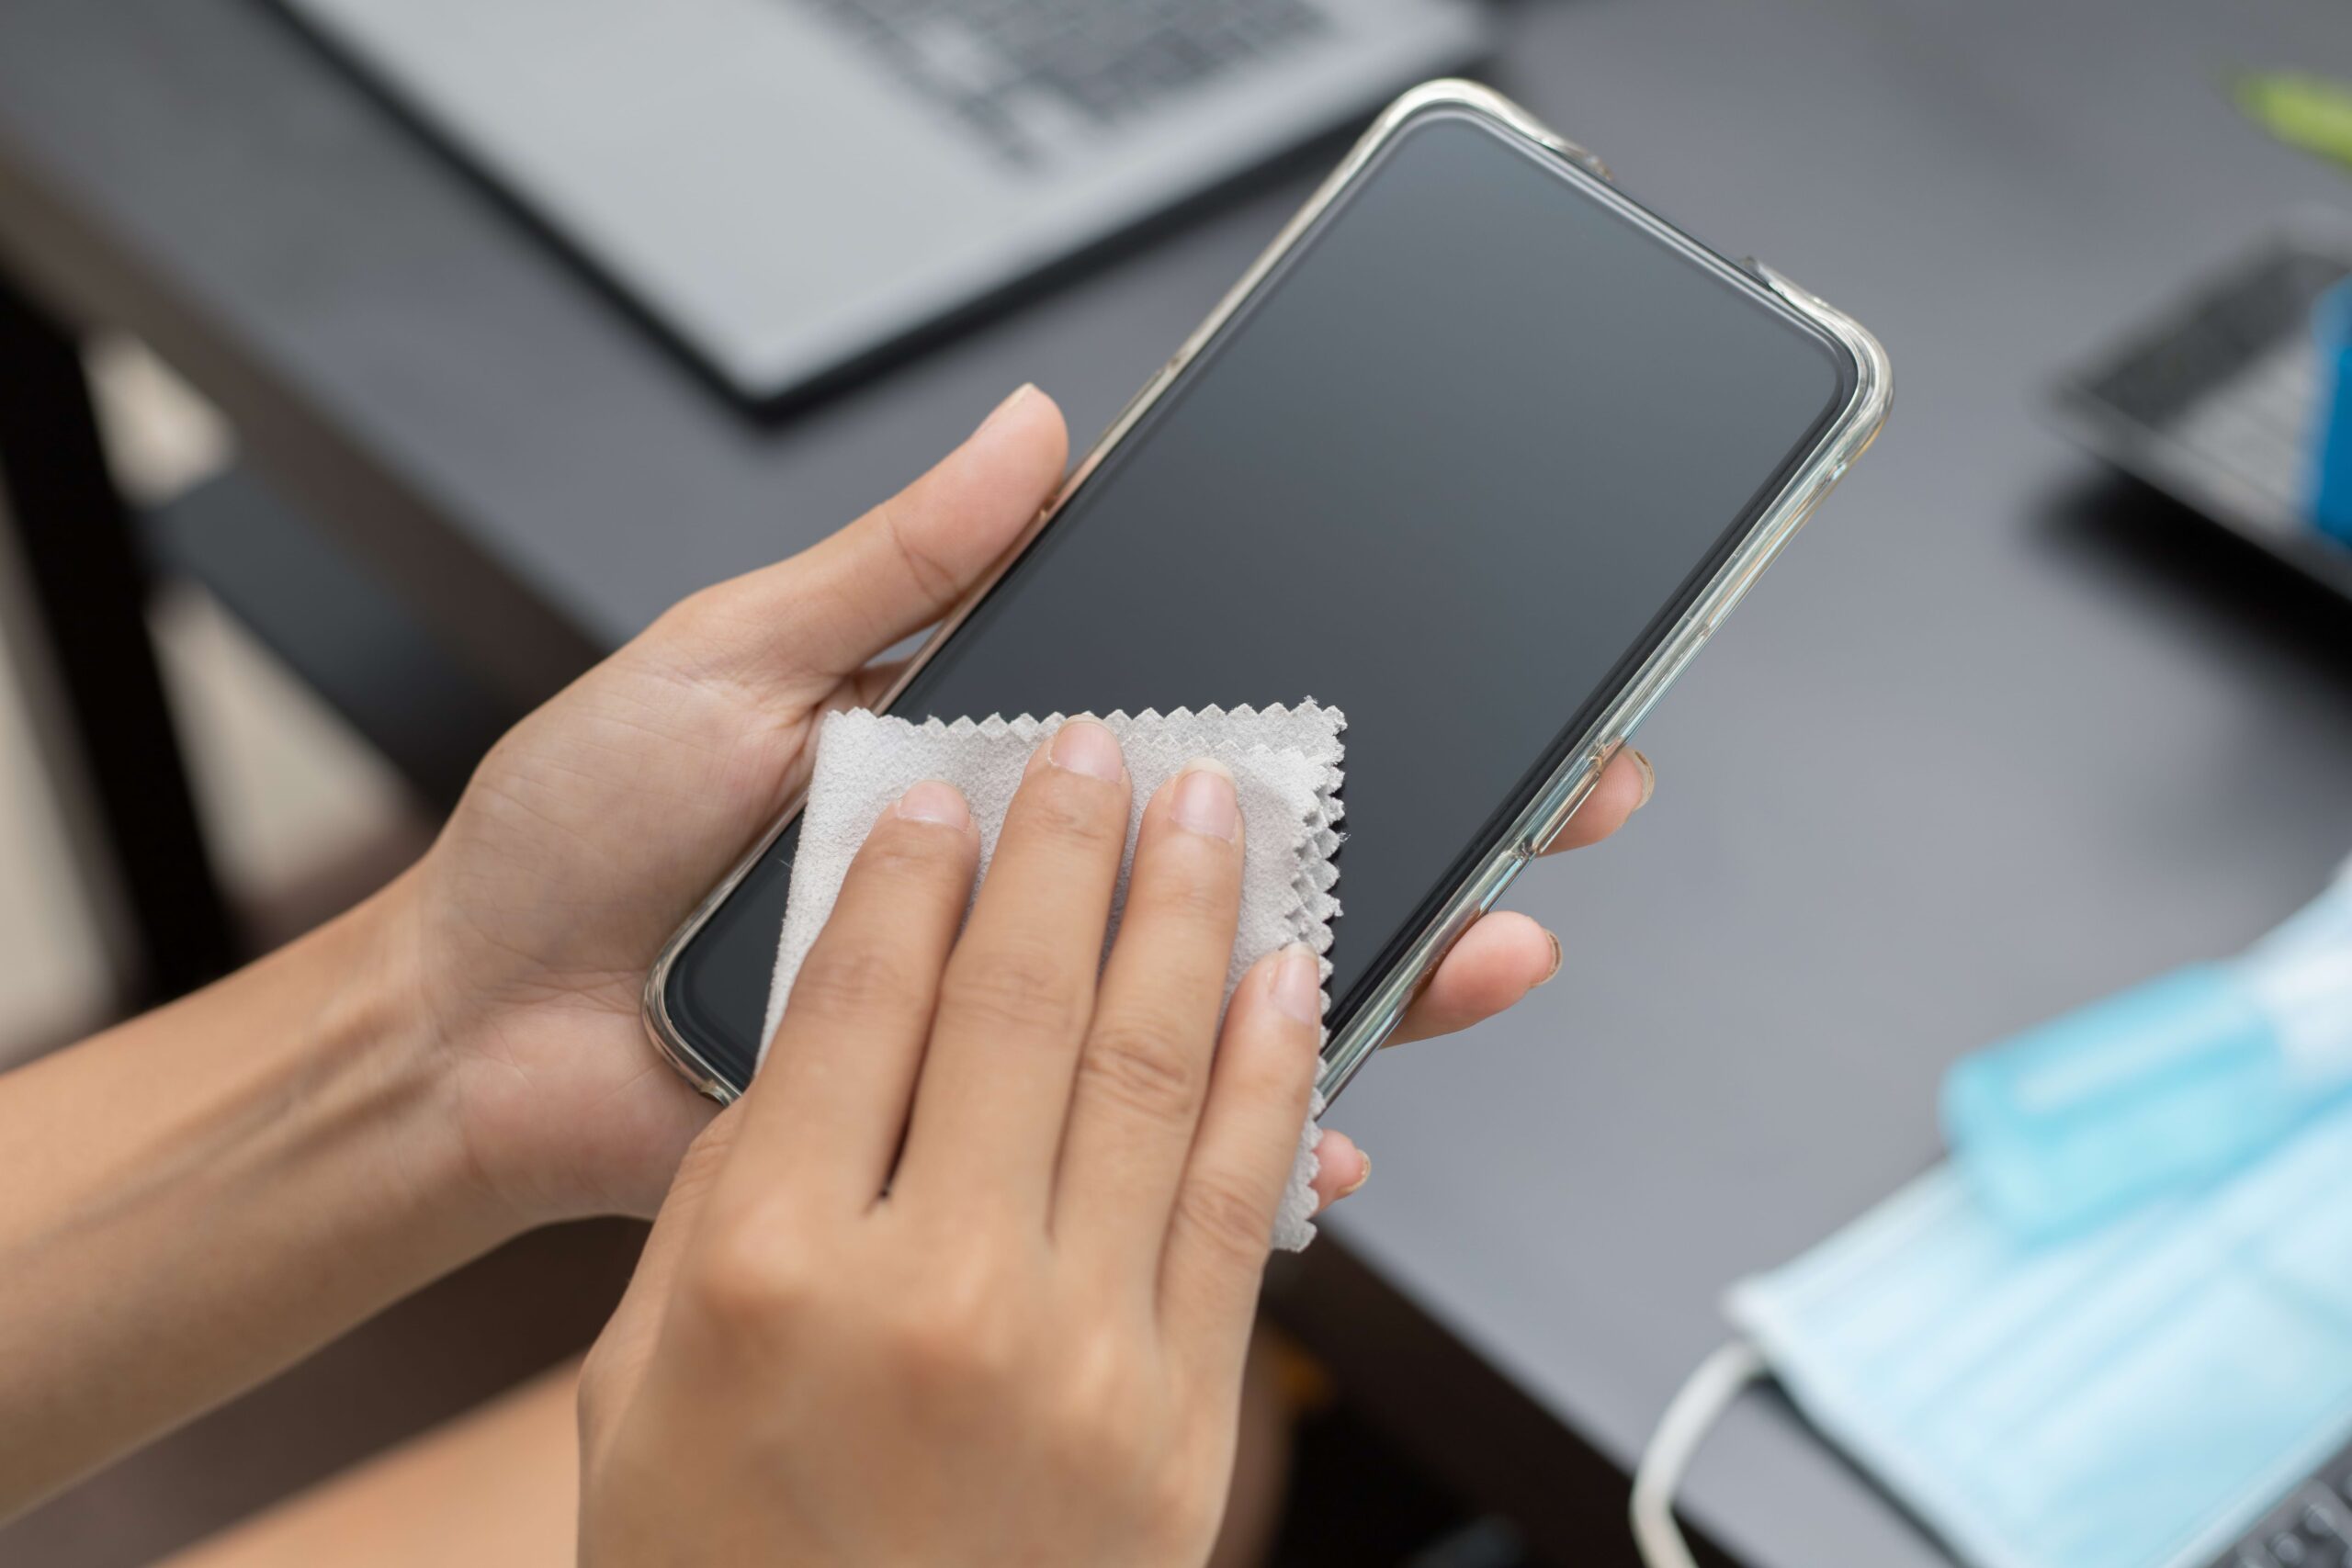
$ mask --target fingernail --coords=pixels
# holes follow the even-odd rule
[[[1558,935],[1547,929],[1544,933],[1551,946],[1551,957],[1549,965],[1544,976],[1535,984],[1536,987],[1547,984],[1559,974],[1564,963],[1564,950]]]
[[[960,830],[970,826],[971,817],[964,797],[955,786],[941,781],[923,781],[913,785],[900,796],[895,807],[895,814],[902,818],[947,826]]]
[[[1176,782],[1170,809],[1177,825],[1190,831],[1231,842],[1240,829],[1238,803],[1232,773],[1222,764],[1211,759],[1194,759]]]
[[[1305,943],[1293,943],[1283,951],[1277,962],[1271,987],[1271,1000],[1279,1010],[1297,1021],[1319,1024],[1323,1014],[1319,966],[1314,950]]]
[[[1000,402],[975,430],[975,437],[985,433],[1036,390],[1033,383],[1024,382]]]
[[[1625,750],[1641,774],[1641,793],[1634,808],[1638,810],[1648,803],[1655,792],[1656,775],[1654,765],[1642,750],[1629,746]]]
[[[1119,744],[1105,726],[1093,719],[1082,718],[1069,720],[1057,730],[1049,746],[1048,759],[1057,767],[1114,783],[1125,775],[1124,761]]]
[[[1338,1198],[1343,1200],[1356,1194],[1368,1183],[1372,1171],[1372,1160],[1370,1155],[1359,1145],[1358,1150],[1362,1163],[1359,1174],[1354,1181],[1339,1192]]]

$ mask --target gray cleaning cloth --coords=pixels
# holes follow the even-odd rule
[[[1243,901],[1226,994],[1259,957],[1295,941],[1328,953],[1338,907],[1332,855],[1339,842],[1342,714],[1309,700],[1294,706],[1113,714],[1102,720],[1119,739],[1134,787],[1133,815],[1112,912],[1114,933],[1123,907],[1141,813],[1155,792],[1197,757],[1214,758],[1233,773],[1244,826]],[[913,784],[935,778],[962,790],[980,831],[982,877],[1030,756],[1064,717],[910,722],[859,710],[826,716],[804,812],[763,1034],[763,1052],[781,1020],[794,978],[831,911],[851,863],[876,820]],[[1277,1247],[1296,1251],[1312,1239],[1317,1098],[1272,1239]]]

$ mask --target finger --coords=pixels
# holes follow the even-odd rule
[[[1588,846],[1604,840],[1622,828],[1634,812],[1648,802],[1655,788],[1655,770],[1645,754],[1628,745],[1611,758],[1589,795],[1543,852],[1548,854]]]
[[[1205,1097],[1237,926],[1243,862],[1242,823],[1231,775],[1221,764],[1196,761],[1156,795],[1143,816],[1126,901],[1079,1065],[1057,1184],[1052,1220],[1057,1245],[1085,1266],[1151,1288],[1171,1208]]]
[[[1351,1196],[1366,1184],[1371,1173],[1371,1160],[1347,1134],[1330,1129],[1321,1134],[1317,1145],[1317,1170],[1311,1186],[1317,1199],[1316,1213],[1321,1213],[1341,1200]]]
[[[1500,911],[1480,917],[1451,948],[1408,1009],[1387,1043],[1395,1044],[1460,1031],[1510,1008],[1555,975],[1563,957],[1558,939],[1532,919],[1514,911]]]
[[[1296,943],[1254,965],[1234,992],[1217,1052],[1205,1107],[1168,1229],[1160,1272],[1160,1317],[1171,1348],[1212,1380],[1235,1375],[1245,1354],[1277,1210],[1295,1158],[1321,1041],[1319,969],[1312,949]]]
[[[788,559],[695,593],[674,612],[664,645],[688,658],[697,671],[771,690],[780,682],[797,696],[827,690],[903,637],[938,619],[959,600],[1019,538],[1061,480],[1068,440],[1058,408],[1043,392],[1025,385],[1001,404],[964,443],[908,488],[817,545]]]
[[[1009,810],[966,931],[942,976],[938,1008],[894,1193],[951,1210],[985,1206],[1043,1230],[1080,1048],[1092,1009],[1110,905],[1126,840],[1132,791],[1118,744],[1107,728],[1089,718],[1066,722],[1034,756]]]
[[[810,1201],[862,1211],[882,1193],[900,1139],[945,964],[969,897],[979,850],[978,833],[963,797],[952,785],[933,781],[915,784],[878,820],[849,868],[829,919],[796,976],[786,1010],[766,1060],[746,1095],[747,1123],[729,1179],[761,1196],[790,1190]]]

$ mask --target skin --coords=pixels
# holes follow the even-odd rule
[[[652,1055],[637,1013],[644,969],[662,941],[804,781],[814,722],[828,708],[870,701],[892,678],[870,659],[945,612],[1014,540],[1061,477],[1067,447],[1057,410],[1024,388],[962,446],[900,494],[803,555],[691,596],[503,738],[425,859],[357,909],[209,988],[0,1078],[0,1517],[22,1508],[119,1454],[272,1374],[398,1297],[526,1228],[583,1213],[653,1213],[713,1113]],[[1455,1030],[1511,1004],[1555,968],[1556,944],[1523,916],[1491,915],[1464,938],[1414,1009],[1405,1036]],[[1615,762],[1559,848],[1605,836],[1647,795],[1645,765]],[[1324,1147],[1326,1200],[1361,1179],[1362,1154],[1334,1134]],[[855,1251],[862,1278],[879,1290],[883,1264]],[[725,1160],[704,1151],[685,1176]]]
[[[1213,764],[1194,764],[1146,807],[1124,922],[1098,985],[1095,975],[1128,818],[1130,785],[1110,731],[1080,719],[1039,750],[1008,816],[990,873],[958,938],[978,853],[978,829],[951,785],[918,784],[874,829],[799,979],[760,1080],[690,1153],[630,1290],[582,1372],[582,1564],[1204,1562],[1222,1513],[1254,1303],[1319,1043],[1319,969],[1304,945],[1270,955],[1245,976],[1217,1027],[1244,860],[1232,780]]]

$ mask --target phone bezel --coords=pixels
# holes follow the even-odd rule
[[[1441,899],[1346,1025],[1325,1042],[1317,1088],[1333,1100],[1393,1030],[1410,998],[1448,947],[1572,816],[1589,793],[1604,765],[1882,427],[1891,401],[1891,372],[1884,351],[1858,323],[1758,263],[1737,267],[1617,190],[1602,163],[1498,94],[1472,82],[1447,79],[1415,86],[1390,105],[1235,285],[1110,423],[1003,558],[930,635],[876,707],[884,711],[1218,333],[1276,275],[1297,244],[1397,136],[1425,116],[1442,112],[1470,115],[1508,138],[1580,170],[1592,189],[1663,242],[1813,327],[1851,360],[1850,392],[1707,582],[1516,816],[1470,859],[1470,868]],[[724,1104],[741,1091],[683,1036],[666,1005],[671,970],[716,909],[763,858],[802,809],[797,797],[665,944],[649,973],[642,1003],[646,1027],[655,1047],[698,1090]]]

